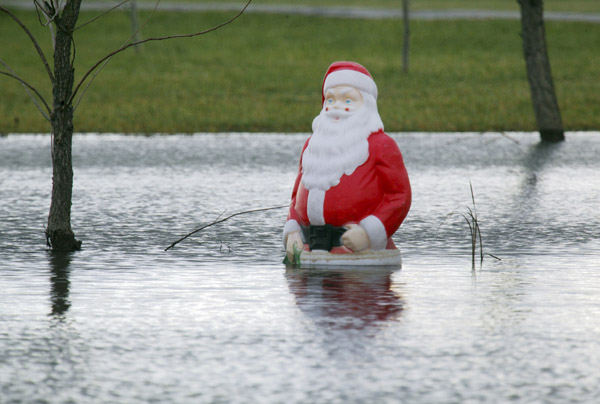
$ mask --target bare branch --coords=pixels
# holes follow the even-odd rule
[[[74,29],[74,31],[75,31],[87,25],[92,23],[102,17],[108,14],[114,10],[120,7],[124,4],[130,1],[131,0],[124,0],[119,3],[111,8],[92,18],[84,23],[81,24]]]
[[[17,17],[7,9],[1,6],[0,5],[0,10],[10,16],[25,32],[30,38],[46,69],[52,83],[54,83],[55,79],[51,69],[47,60],[44,54],[37,41],[29,30],[18,17]]]
[[[35,7],[38,14],[38,19],[40,19],[40,24],[44,26],[47,26],[49,30],[51,38],[52,48],[53,50],[55,47],[55,34],[54,27],[52,24],[58,14],[58,11],[55,11],[54,16],[51,17],[49,14],[44,11],[43,13],[46,23],[42,22],[39,16],[39,12],[38,8],[42,7],[40,6],[42,5],[38,4],[38,0],[34,0]],[[51,3],[52,7],[55,7],[53,3]]]
[[[99,67],[104,61],[133,46],[139,45],[147,42],[181,38],[191,38],[209,33],[217,30],[233,22],[243,14],[253,0],[248,0],[244,7],[234,16],[228,20],[213,27],[196,33],[172,35],[159,37],[154,37],[130,43],[121,47],[118,49],[109,53],[94,64],[84,75],[75,88],[68,102],[71,103],[81,86],[93,71]]]
[[[83,99],[87,91],[97,76],[111,60],[110,57],[103,62],[99,68],[95,70],[93,75],[84,88],[79,97],[74,103],[73,109],[76,110]],[[132,34],[121,46],[125,45],[134,38],[141,29],[145,27],[150,20],[157,9],[160,2],[160,0],[156,0],[155,4],[152,10],[150,15],[138,29],[134,32]]]
[[[54,35],[52,23],[56,21],[56,16],[58,18],[59,10],[52,1],[48,4],[46,1],[44,5],[40,4],[40,0],[34,0],[34,4],[36,12],[38,15],[38,19],[41,25],[49,28],[51,32],[53,39],[53,48],[54,46]],[[40,9],[43,14],[46,21],[45,23],[41,21],[39,14]]]
[[[50,121],[50,116],[44,111],[43,111],[42,107],[39,103],[39,102],[29,88],[25,84],[21,83],[24,87],[25,91],[30,97],[32,101],[38,110],[46,120]],[[8,71],[14,75],[16,75],[16,72],[5,62],[1,59],[0,60],[0,64],[4,66]]]
[[[10,77],[18,81],[29,89],[34,92],[37,97],[41,100],[46,109],[48,113],[48,117],[41,111],[45,118],[49,120],[49,116],[52,112],[50,108],[44,98],[39,92],[36,88],[31,85],[15,74],[8,72],[4,71],[0,71],[0,74]]]
[[[37,0],[34,0],[34,6],[40,25],[44,26],[46,25],[42,22],[40,14],[40,10],[41,6],[39,4]],[[47,19],[49,18],[47,13],[42,9],[42,12],[46,18]]]
[[[39,0],[33,0],[34,5],[37,13],[38,11],[38,14],[40,10],[46,15],[50,18],[52,13],[53,15],[53,10],[51,9],[55,6],[52,2],[43,4],[41,4]]]
[[[266,208],[262,208],[244,211],[238,212],[221,219],[216,220],[210,223],[206,224],[195,230],[189,233],[183,237],[178,240],[174,242],[163,251],[167,251],[175,246],[175,245],[191,236],[196,233],[206,228],[225,221],[229,219],[239,215],[257,212],[286,208],[289,208],[289,204],[284,205]],[[222,216],[222,212],[219,216],[220,217]]]

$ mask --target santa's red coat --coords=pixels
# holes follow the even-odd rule
[[[350,175],[342,175],[338,184],[326,190],[322,209],[325,223],[337,226],[343,226],[353,222],[363,225],[373,244],[374,239],[385,237],[384,245],[372,245],[374,249],[389,247],[389,239],[399,227],[407,215],[411,204],[411,191],[409,179],[404,165],[401,153],[395,141],[381,130],[371,134],[368,139],[369,147],[369,156],[366,162],[361,165]],[[294,187],[284,237],[297,226],[294,222],[301,225],[310,224],[307,208],[309,191],[302,184],[302,157]],[[304,144],[302,152],[307,148],[310,138]]]

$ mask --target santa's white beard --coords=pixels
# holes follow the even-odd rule
[[[363,93],[364,105],[353,113],[342,111],[326,111],[324,107],[320,114],[313,120],[313,134],[302,156],[302,183],[309,190],[320,190],[325,191],[338,184],[343,174],[349,175],[353,173],[356,168],[365,163],[369,156],[369,149],[368,138],[370,134],[384,128],[378,112],[375,99],[369,94]],[[334,119],[339,116],[339,120]]]

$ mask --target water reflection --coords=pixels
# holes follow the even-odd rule
[[[60,317],[66,313],[71,304],[69,298],[70,279],[69,281],[70,270],[69,267],[71,259],[71,253],[60,253],[49,253],[49,260],[51,275],[50,280],[51,288],[50,292],[51,306],[51,311],[50,315]]]
[[[522,324],[530,314],[532,310],[527,306],[526,301],[529,293],[532,286],[527,276],[518,267],[508,268],[498,271],[489,271],[485,278],[485,282],[478,285],[479,291],[478,295],[482,309],[481,314],[481,322],[487,330],[503,333],[503,330],[514,330]]]
[[[362,329],[373,326],[379,326],[386,322],[397,320],[403,311],[404,299],[392,287],[392,281],[391,276],[396,269],[386,268],[377,269],[357,268],[348,268],[336,270],[330,269],[296,269],[288,268],[285,273],[290,291],[294,295],[297,306],[318,325],[331,328],[352,329]]]
[[[547,170],[560,164],[556,160],[564,143],[553,143],[541,142],[531,146],[523,159],[524,174],[513,200],[513,208],[515,213],[510,227],[513,234],[521,234],[521,247],[528,244],[533,248],[543,248],[543,245],[557,245],[561,243],[560,237],[553,240],[548,238],[546,234],[561,234],[562,232],[554,218],[549,218],[546,209],[542,207],[543,203],[554,205],[562,201],[557,199],[551,201],[543,191],[543,184],[548,182]]]
[[[526,174],[521,187],[521,192],[518,203],[524,203],[536,198],[536,186],[538,182],[538,177],[548,164],[552,165],[553,160],[552,159],[556,152],[560,149],[563,144],[561,143],[555,143],[541,142],[532,146],[530,150],[526,154],[523,160],[523,164],[526,170]]]
[[[485,250],[502,258],[517,252],[532,253],[536,251],[546,251],[550,248],[559,248],[566,240],[573,241],[567,234],[573,229],[578,227],[575,210],[567,212],[557,209],[570,198],[579,203],[579,196],[569,191],[570,185],[561,182],[565,179],[572,177],[574,162],[565,163],[565,144],[550,144],[541,142],[526,145],[505,153],[507,168],[504,172],[505,176],[498,175],[487,178],[488,191],[481,194],[483,200],[487,199],[491,203],[481,211],[486,219],[483,238]],[[573,233],[583,234],[579,229]],[[510,154],[514,154],[512,162]]]

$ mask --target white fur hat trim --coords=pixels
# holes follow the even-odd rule
[[[372,95],[376,100],[378,93],[377,86],[372,78],[365,74],[354,70],[347,69],[343,70],[338,70],[331,73],[326,77],[323,87],[323,97],[329,88],[344,85],[353,87]]]

